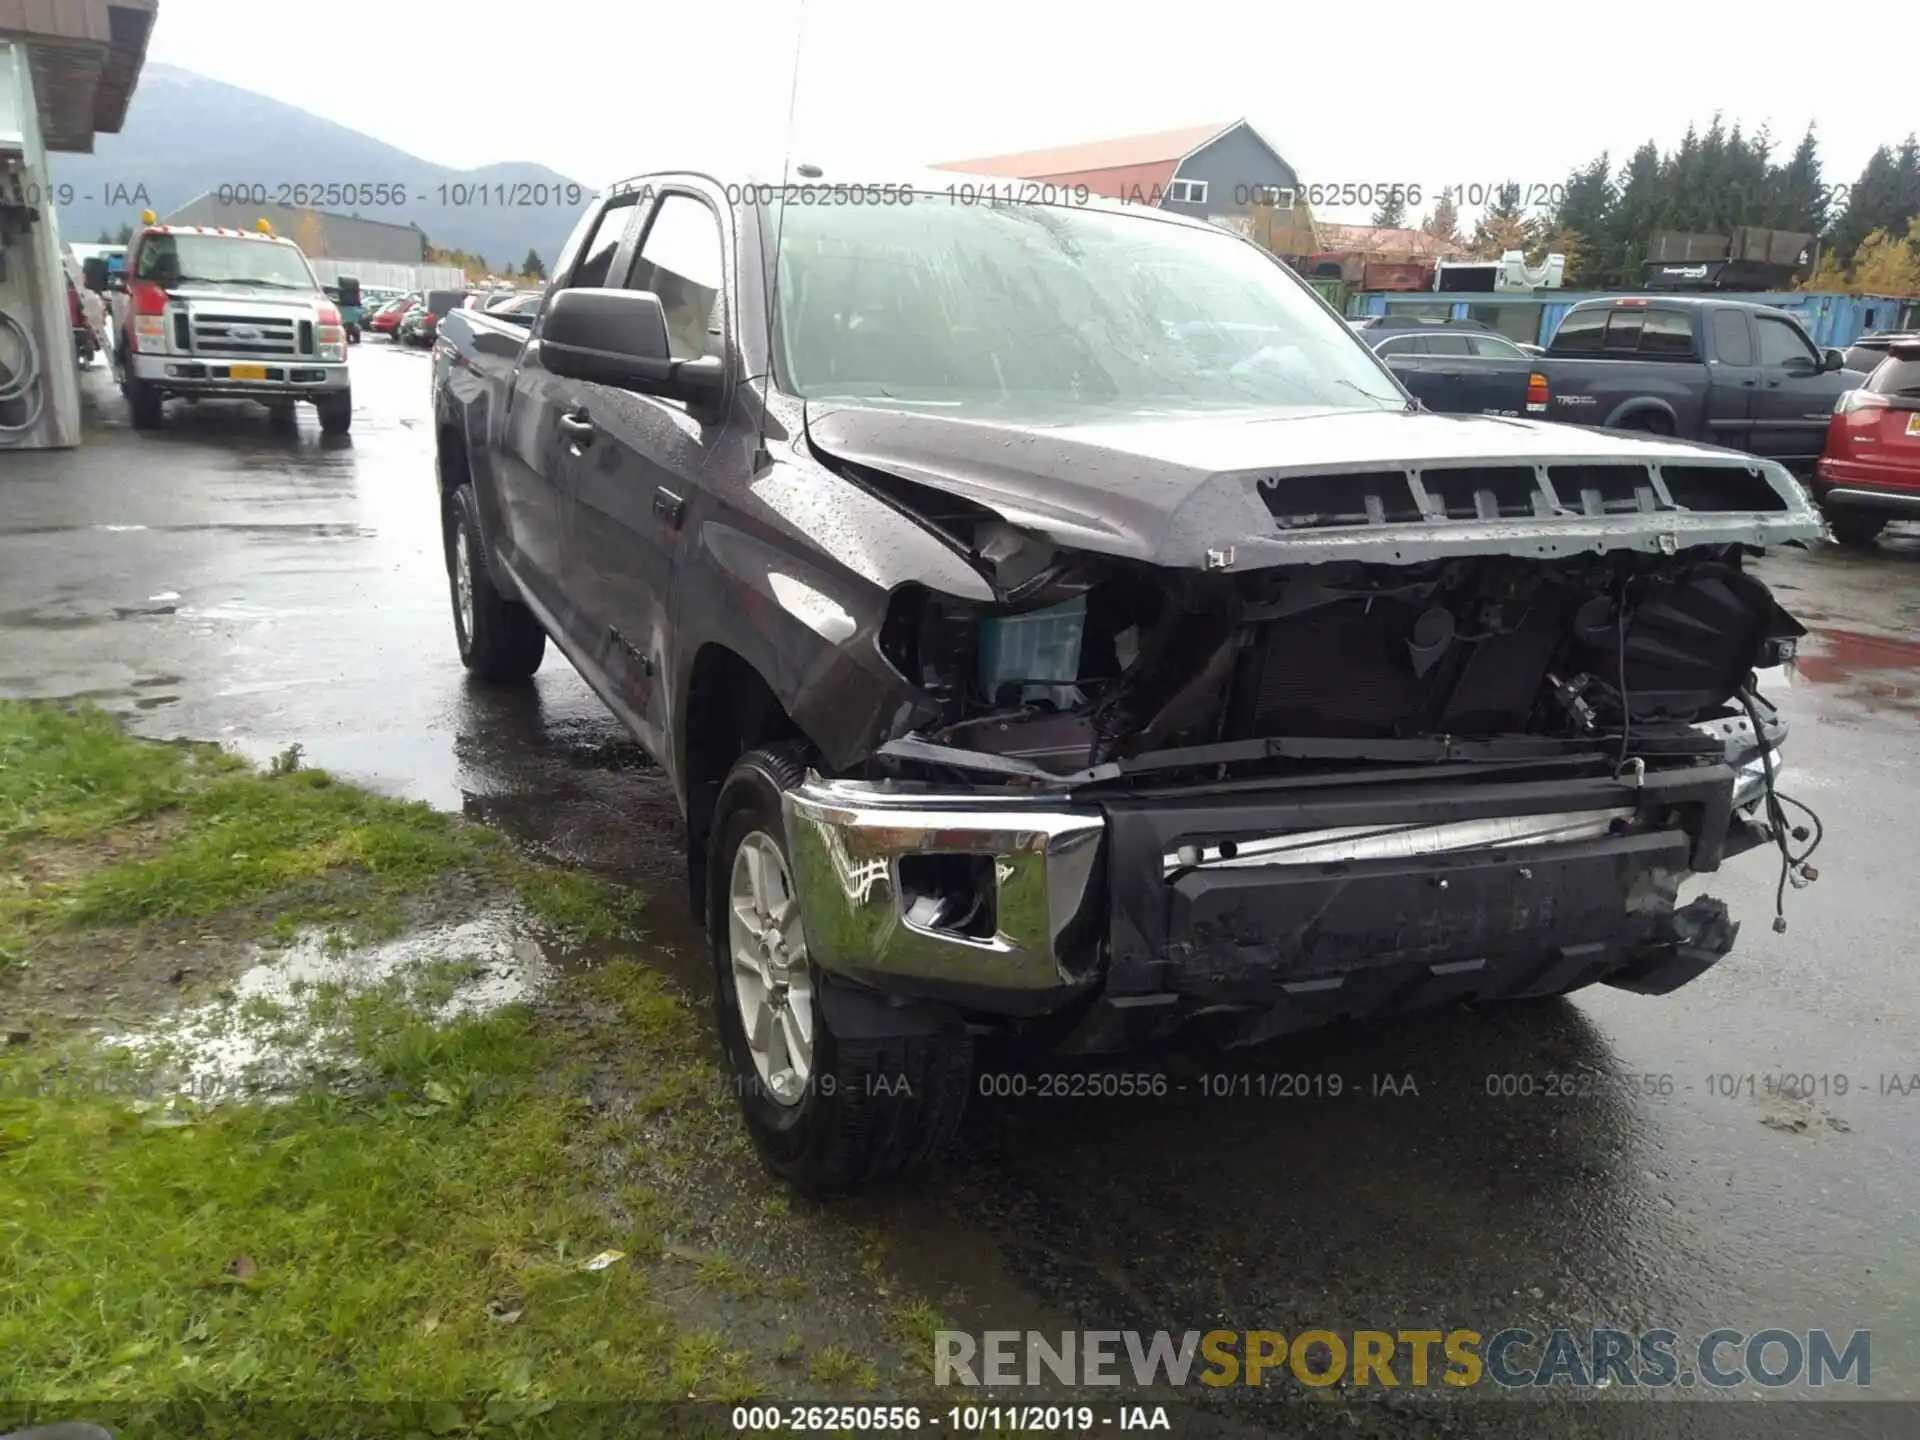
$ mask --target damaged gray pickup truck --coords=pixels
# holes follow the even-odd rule
[[[1820,537],[1818,516],[1779,465],[1713,448],[1531,422],[1424,414],[1345,324],[1274,257],[1228,232],[1140,207],[987,201],[942,177],[910,185],[737,186],[677,173],[618,186],[581,220],[532,325],[461,310],[444,320],[433,360],[438,471],[458,646],[477,678],[525,679],[551,639],[667,771],[684,806],[690,887],[711,939],[716,1017],[748,1126],[768,1164],[810,1190],[852,1186],[930,1155],[953,1133],[985,1038],[1079,1054],[1133,1045],[1192,1025],[1223,1045],[1452,1002],[1558,995],[1598,981],[1652,994],[1682,986],[1728,953],[1737,930],[1720,901],[1679,892],[1738,852],[1787,841],[1771,785],[1783,728],[1754,679],[1804,633],[1746,568],[1762,547]]]

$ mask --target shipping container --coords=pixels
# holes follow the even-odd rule
[[[1361,315],[1391,315],[1480,320],[1520,343],[1548,344],[1568,310],[1582,301],[1614,298],[1622,292],[1553,292],[1550,297],[1540,294],[1484,294],[1453,300],[1437,296],[1412,297],[1395,293],[1366,293],[1356,297],[1350,313]],[[1901,328],[1920,307],[1920,301],[1877,295],[1856,295],[1821,292],[1716,292],[1710,297],[1771,306],[1792,313],[1818,345],[1845,348],[1863,334]]]

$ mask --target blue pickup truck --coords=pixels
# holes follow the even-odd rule
[[[1793,317],[1773,307],[1715,297],[1631,296],[1580,303],[1569,311],[1542,356],[1483,354],[1503,337],[1444,329],[1412,335],[1425,354],[1393,354],[1404,342],[1395,328],[1370,326],[1359,332],[1426,408],[1445,413],[1515,415],[1696,440],[1774,459],[1803,474],[1811,471],[1824,445],[1829,417],[1840,394],[1865,382],[1866,375],[1847,369],[1841,351],[1819,349]],[[1442,344],[1456,353],[1433,354]]]

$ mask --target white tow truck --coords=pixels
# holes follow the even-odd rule
[[[174,397],[252,398],[285,415],[300,401],[315,405],[323,433],[337,436],[350,430],[352,410],[347,334],[338,308],[327,298],[304,253],[290,240],[274,234],[263,220],[255,231],[208,227],[160,225],[149,211],[129,247],[124,279],[114,282],[112,362],[135,429],[158,428],[165,400]]]

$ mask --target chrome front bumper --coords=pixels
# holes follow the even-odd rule
[[[1098,810],[1070,807],[1055,797],[1015,797],[931,791],[813,778],[784,797],[785,821],[809,952],[827,970],[850,974],[1028,991],[1055,990],[1080,980],[1060,958],[1060,937],[1086,908],[1105,822]],[[901,879],[901,859],[922,854],[978,856],[992,859],[994,899],[992,935],[978,939],[928,927],[911,918]]]
[[[943,791],[908,786],[810,778],[784,797],[784,819],[810,954],[826,970],[876,981],[892,979],[1028,992],[1058,990],[1087,980],[1107,917],[1095,881],[1107,821],[1097,808],[1072,806],[1063,796]],[[1634,811],[1629,807],[1439,823],[1276,832],[1269,838],[1248,836],[1235,845],[1179,846],[1161,855],[1161,877],[1196,869],[1281,867],[1561,844],[1602,836]],[[922,854],[986,857],[992,861],[993,933],[977,938],[915,921],[912,887],[903,883],[901,860]],[[1696,727],[1722,740],[1735,775],[1732,811],[1741,820],[1760,823],[1764,776],[1751,723],[1743,717]],[[1787,729],[1770,709],[1761,709],[1767,737],[1777,750]]]
[[[282,399],[347,392],[352,379],[349,364],[301,357],[277,357],[252,361],[186,355],[143,353],[128,357],[132,374],[171,394]],[[229,373],[233,364],[261,364],[272,378],[258,380],[234,379]]]

